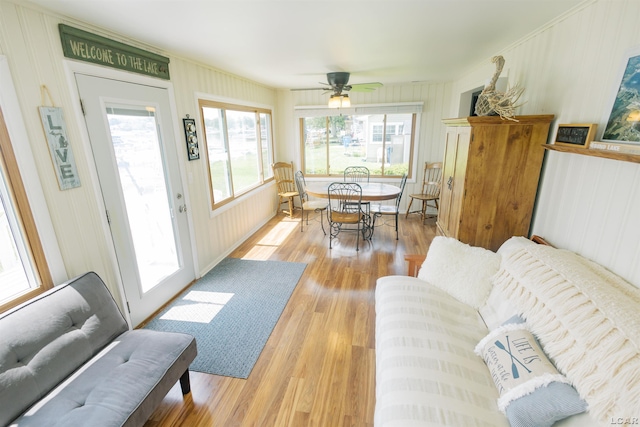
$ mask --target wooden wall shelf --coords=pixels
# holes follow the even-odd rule
[[[587,149],[581,148],[562,146],[551,144],[546,144],[542,146],[547,150],[571,153],[595,157],[606,158],[608,159],[640,163],[640,155],[636,154],[622,153],[611,151]]]

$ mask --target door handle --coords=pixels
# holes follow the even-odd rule
[[[180,205],[178,209],[180,213],[186,212],[187,211],[187,207],[186,204],[184,205]]]
[[[453,178],[454,177],[450,176],[447,182],[447,186],[450,191],[452,188]]]

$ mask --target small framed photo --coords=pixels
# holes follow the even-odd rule
[[[627,51],[624,59],[624,63],[619,75],[617,82],[619,84],[611,105],[607,123],[602,136],[602,141],[626,144],[640,144],[640,104],[638,100],[640,93],[640,46]]]
[[[196,129],[195,120],[191,118],[190,119],[188,114],[186,118],[183,119],[183,124],[185,132],[186,143],[187,147],[188,161],[195,160],[200,158]]]
[[[560,124],[556,133],[554,144],[558,145],[575,147],[587,149],[592,141],[594,140],[598,124],[592,123],[590,124]]]

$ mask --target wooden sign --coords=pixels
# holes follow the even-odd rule
[[[554,144],[577,147],[585,148],[589,147],[590,142],[594,140],[597,127],[597,124],[559,124]]]
[[[593,141],[590,145],[589,150],[598,150],[618,153],[640,155],[640,146],[638,145],[614,143],[603,141]]]
[[[114,68],[169,80],[169,58],[100,36],[59,23],[59,28],[64,56],[70,58],[82,61],[89,62]]]
[[[66,127],[62,113],[62,109],[57,107],[39,107],[39,110],[45,134],[48,142],[50,153],[58,180],[59,186],[61,190],[65,190],[81,186],[73,154],[67,135]]]

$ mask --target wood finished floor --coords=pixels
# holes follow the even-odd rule
[[[435,233],[435,222],[428,219],[424,225],[416,214],[400,220],[400,239],[395,241],[394,218],[385,216],[377,224],[372,242],[360,242],[360,252],[355,251],[355,233],[341,233],[332,250],[328,249],[328,236],[324,236],[317,217],[301,234],[298,214],[292,220],[280,213],[230,255],[237,258],[302,262],[308,265],[248,379],[241,379],[191,372],[191,393],[183,398],[178,385],[174,386],[144,427],[177,426],[201,427],[220,426],[308,426],[331,427],[372,426],[375,400],[374,293],[376,279],[380,276],[406,274],[405,253],[425,253]]]

